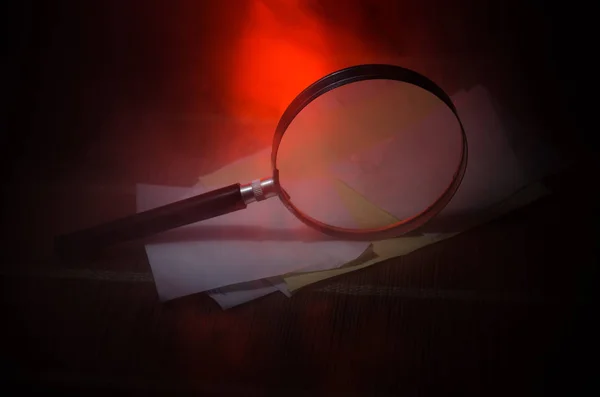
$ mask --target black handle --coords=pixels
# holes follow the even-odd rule
[[[141,238],[148,237],[175,228],[240,210],[245,209],[246,205],[240,191],[239,183],[143,212],[90,228],[57,237],[55,241],[55,250],[61,255],[80,254],[102,249],[115,244]]]

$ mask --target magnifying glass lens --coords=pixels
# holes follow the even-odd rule
[[[420,213],[439,198],[452,181],[461,157],[462,140],[460,126],[450,108],[434,95],[414,85],[392,80],[367,80],[341,86],[322,95],[311,102],[293,119],[281,141],[277,157],[280,184],[294,206],[308,217],[332,227],[359,230],[388,227]]]

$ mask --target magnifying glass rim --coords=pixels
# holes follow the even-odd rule
[[[439,213],[450,201],[460,186],[466,170],[468,161],[468,147],[466,134],[456,108],[449,96],[437,85],[426,77],[414,71],[399,66],[387,64],[363,64],[342,69],[334,72],[316,81],[301,92],[288,106],[279,121],[274,134],[271,157],[271,163],[276,194],[287,209],[306,225],[333,237],[348,240],[370,241],[387,239],[397,237],[413,231],[422,226]],[[418,214],[385,227],[362,229],[353,229],[337,227],[323,223],[305,214],[292,203],[289,196],[281,186],[277,164],[277,155],[281,141],[288,127],[298,114],[310,103],[322,95],[336,88],[349,84],[368,80],[392,80],[411,84],[425,90],[434,95],[448,106],[455,116],[460,127],[462,143],[461,150],[461,159],[450,183],[441,195],[430,205]]]

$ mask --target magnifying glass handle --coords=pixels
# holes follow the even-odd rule
[[[55,249],[60,256],[87,253],[119,243],[151,236],[175,228],[247,208],[240,183],[228,186],[170,204],[119,219],[87,229],[60,236],[55,239]]]

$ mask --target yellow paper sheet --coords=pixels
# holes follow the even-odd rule
[[[370,256],[361,261],[357,260],[355,264],[332,270],[306,273],[297,273],[285,275],[284,279],[291,292],[310,284],[332,277],[364,268],[393,257],[404,255],[444,238],[451,237],[449,235],[427,236],[414,236],[373,242],[370,248],[375,257]],[[359,227],[366,228],[378,225],[396,223],[398,219],[369,202],[342,183],[338,183],[337,189],[344,203],[353,215]]]
[[[314,283],[357,270],[359,270],[394,257],[405,255],[418,249],[454,236],[459,233],[448,233],[432,236],[402,237],[373,243],[373,250],[378,257],[369,259],[361,263],[332,270],[307,273],[298,273],[287,275],[283,277],[291,293],[301,288]],[[481,219],[477,223],[465,228],[465,232],[469,228],[496,218],[515,209],[526,205],[550,193],[541,183],[536,183],[519,191],[490,210],[487,216]],[[389,217],[390,215],[371,205],[367,202],[361,210],[369,211],[372,217]],[[354,196],[357,202],[364,200],[358,196]]]

